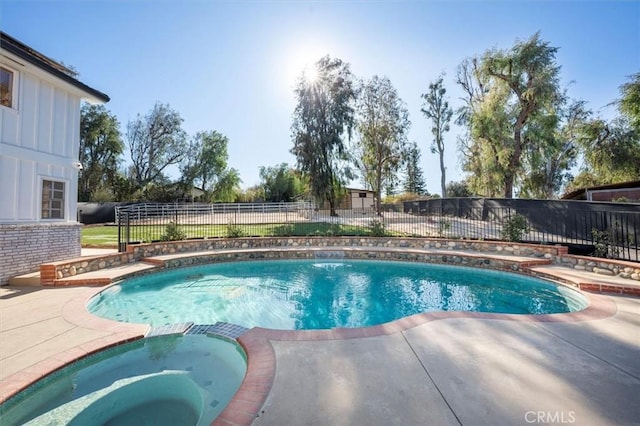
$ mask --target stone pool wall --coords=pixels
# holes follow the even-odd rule
[[[550,263],[581,270],[636,280],[640,280],[640,265],[634,263],[569,255],[567,247],[558,245],[541,245],[486,241],[451,239],[368,237],[253,237],[249,238],[193,240],[130,245],[127,252],[92,258],[81,258],[41,265],[41,279],[43,285],[54,285],[55,281],[80,274],[124,265],[143,260],[153,261],[155,257],[191,253],[198,253],[197,257],[188,257],[183,260],[175,259],[163,262],[166,267],[229,260],[239,260],[314,257],[319,250],[341,249],[346,247],[363,249],[370,248],[371,252],[361,250],[350,252],[347,257],[354,258],[375,258],[440,263],[449,263],[479,267],[518,270],[521,263],[508,261],[504,256],[516,256],[537,258],[542,263]],[[261,249],[260,254],[243,253],[218,255],[212,252],[224,250],[244,250]],[[468,252],[470,256],[447,255],[445,251]],[[287,248],[285,252],[264,250],[270,248]],[[294,250],[312,247],[314,253]],[[421,253],[417,251],[433,251],[433,253]],[[483,253],[490,256],[474,257]],[[397,249],[407,249],[406,254]],[[491,253],[501,257],[492,258]]]

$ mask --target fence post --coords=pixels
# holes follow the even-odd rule
[[[130,222],[128,213],[124,213],[118,216],[118,252],[126,252],[128,243],[130,239]],[[123,234],[122,229],[123,225],[125,227],[124,234],[124,241],[123,238]],[[121,216],[124,216],[124,222],[123,219]]]

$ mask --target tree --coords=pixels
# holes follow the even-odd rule
[[[396,174],[402,164],[408,149],[406,135],[411,124],[408,118],[408,111],[388,78],[384,77],[373,76],[370,80],[361,82],[357,104],[357,125],[358,137],[355,144],[357,154],[356,163],[369,187],[374,191],[376,199],[375,209],[377,213],[381,215],[382,188],[387,188],[387,195],[391,195],[396,183]]]
[[[640,134],[640,72],[639,72],[629,77],[631,80],[625,83],[621,86],[621,98],[618,105],[620,111],[622,115],[627,117],[631,125],[638,134]]]
[[[573,191],[599,185],[599,180],[595,174],[587,170],[583,169],[576,176],[571,178],[567,184],[564,192],[567,194]]]
[[[285,162],[273,167],[260,167],[261,188],[263,188],[264,200],[268,202],[291,202],[304,193],[304,183],[298,174]]]
[[[447,184],[447,191],[448,197],[472,197],[472,192],[468,186],[467,182],[463,181],[456,182],[452,181]]]
[[[507,106],[513,109],[513,114],[511,122],[513,137],[509,144],[508,166],[504,177],[505,181],[504,198],[512,198],[513,194],[514,181],[521,166],[521,153],[536,141],[528,138],[523,139],[522,135],[529,119],[536,114],[540,114],[544,108],[552,106],[560,96],[559,85],[559,73],[560,67],[555,64],[555,55],[558,49],[540,40],[539,33],[524,42],[519,42],[508,52],[498,51],[485,53],[483,63],[484,71],[498,82],[503,82],[511,91],[511,95],[515,97],[515,103]]]
[[[171,109],[167,104],[156,103],[152,110],[146,116],[142,117],[138,114],[135,120],[129,122],[127,126],[127,133],[126,137],[130,152],[133,169],[133,177],[139,186],[143,187],[147,184],[160,181],[163,176],[163,172],[168,166],[179,163],[186,152],[187,147],[186,140],[186,133],[181,129],[182,119],[178,112]]]
[[[83,167],[79,174],[78,187],[78,201],[91,201],[97,193],[109,192],[113,194],[112,188],[116,181],[118,164],[124,148],[119,129],[119,124],[115,116],[110,113],[103,105],[96,105],[84,104],[81,109],[80,128],[80,145],[79,160]]]
[[[585,101],[574,101],[567,107],[558,108],[558,113],[536,118],[532,123],[527,132],[527,138],[534,138],[544,143],[532,144],[524,156],[526,173],[522,180],[521,190],[519,196],[525,198],[553,199],[564,185],[571,180],[570,168],[576,165],[579,150],[578,143],[584,124],[591,113],[585,109]]]
[[[264,202],[264,191],[262,185],[255,185],[239,192],[236,201],[244,203],[251,203]]]
[[[406,172],[403,189],[406,193],[412,193],[420,195],[427,194],[426,184],[423,176],[423,172],[419,165],[421,154],[419,148],[415,142],[413,142],[408,149],[408,155],[406,165]]]
[[[345,135],[350,139],[354,121],[354,106],[355,94],[352,75],[348,65],[339,59],[325,56],[316,63],[317,77],[311,81],[303,77],[299,79],[295,92],[297,103],[293,116],[292,132],[293,146],[291,152],[296,156],[298,168],[308,177],[311,193],[319,200],[327,200],[330,206],[330,214],[336,216],[337,192],[352,175],[347,163],[348,157],[344,141]]]
[[[233,168],[229,168],[218,179],[217,183],[209,194],[209,200],[212,202],[223,202],[227,203],[232,202],[236,202],[241,192],[240,184],[241,180],[238,169]]]
[[[609,122],[599,119],[594,119],[584,125],[580,142],[585,162],[585,168],[595,175],[598,184],[615,183],[640,179],[640,137],[631,127],[628,121],[623,117],[619,117]]]
[[[439,155],[441,178],[441,186],[442,198],[447,197],[446,190],[446,169],[444,163],[444,153],[445,149],[443,135],[451,129],[449,125],[453,112],[445,98],[446,90],[443,85],[443,77],[441,76],[433,83],[429,83],[429,91],[421,96],[424,100],[421,110],[426,117],[432,121],[432,126],[431,131],[434,137],[431,147],[431,152]]]
[[[507,94],[507,89],[489,91],[490,82],[488,77],[480,71],[478,58],[465,59],[457,69],[457,82],[465,92],[464,105],[458,109],[456,123],[465,129],[465,133],[458,138],[458,148],[461,155],[463,170],[469,173],[466,182],[473,193],[489,197],[494,197],[501,193],[504,186],[504,168],[499,147],[502,140],[509,137],[508,124],[508,117],[503,108]]]
[[[621,86],[621,99],[616,101],[620,115],[612,120],[607,121],[600,118],[596,118],[584,121],[580,129],[578,143],[584,162],[582,169],[566,190],[612,183],[636,180],[640,179],[640,72],[630,76],[630,80]]]
[[[203,131],[196,134],[189,144],[188,151],[181,164],[182,182],[188,188],[194,185],[205,191],[205,198],[211,201],[223,201],[227,202],[234,201],[240,181],[237,170],[228,168],[228,138],[217,131]]]
[[[488,50],[480,59],[476,58],[459,69],[458,80],[467,93],[471,103],[464,111],[464,118],[469,126],[470,146],[473,157],[471,161],[473,170],[479,166],[472,161],[489,160],[484,175],[502,184],[504,198],[512,198],[516,181],[524,175],[523,166],[523,154],[533,146],[545,142],[527,136],[527,132],[535,119],[542,119],[556,108],[562,96],[559,86],[559,67],[555,62],[556,48],[541,40],[538,32],[528,40],[517,43],[509,50]]]

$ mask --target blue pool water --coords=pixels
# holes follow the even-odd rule
[[[92,425],[97,424],[130,425],[165,425],[188,424],[209,425],[221,412],[240,386],[246,371],[246,361],[237,344],[226,340],[202,335],[174,335],[148,338],[113,348],[85,358],[39,381],[0,406],[1,425]]]
[[[520,275],[488,270],[406,262],[287,260],[226,263],[179,269],[129,279],[102,292],[90,301],[88,308],[93,314],[119,321],[160,325],[183,322],[210,324],[220,321],[238,324],[248,328],[256,326],[277,329],[327,329],[339,327],[360,327],[376,325],[418,313],[432,311],[469,311],[520,314],[541,314],[569,312],[584,309],[588,303],[581,294],[566,287]]]

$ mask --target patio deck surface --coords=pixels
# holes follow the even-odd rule
[[[466,313],[421,314],[382,326],[356,330],[296,331],[279,331],[254,328],[238,339],[248,351],[249,367],[245,382],[232,402],[217,420],[215,424],[298,425],[381,425],[444,424],[481,425],[533,424],[640,425],[640,298],[590,293],[591,307],[582,313],[551,315],[541,317]],[[142,337],[149,330],[147,325],[123,324],[92,316],[84,308],[87,299],[101,288],[94,287],[63,287],[55,288],[2,286],[0,290],[0,401],[49,372],[86,354],[117,343]],[[599,277],[584,275],[584,280],[590,282]]]

